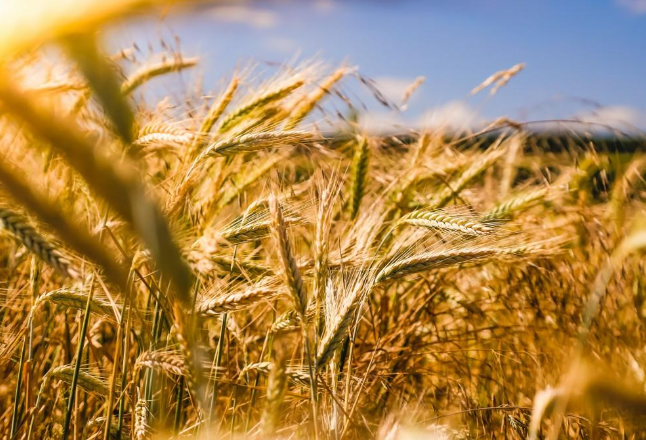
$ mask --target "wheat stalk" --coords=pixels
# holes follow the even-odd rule
[[[28,209],[34,213],[44,222],[56,230],[59,235],[72,247],[78,252],[88,257],[102,267],[107,277],[120,286],[125,286],[126,275],[122,266],[106,251],[104,246],[97,244],[95,238],[90,235],[88,231],[76,224],[51,201],[39,195],[21,178],[8,169],[4,164],[0,161],[0,180],[3,184],[3,188],[10,193],[13,198],[21,202]]]
[[[0,82],[0,99],[11,109],[12,113],[24,121],[34,134],[47,141],[64,156],[68,163],[81,174],[92,188],[109,203],[114,210],[135,227],[141,238],[148,246],[161,270],[173,281],[177,297],[184,304],[190,304],[189,292],[193,277],[182,259],[178,248],[171,235],[168,224],[156,203],[150,196],[147,188],[140,178],[140,173],[136,166],[126,158],[116,160],[107,156],[99,144],[88,139],[77,123],[69,119],[57,117],[54,113],[39,106],[29,97],[10,86],[11,82],[4,78]],[[125,284],[125,280],[118,280],[120,284]]]

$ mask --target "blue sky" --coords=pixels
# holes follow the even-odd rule
[[[504,116],[519,120],[562,118],[576,116],[592,119],[620,118],[646,129],[646,0],[339,0],[236,2],[162,20],[155,18],[145,20],[145,26],[121,26],[113,37],[120,44],[158,42],[160,36],[178,35],[184,52],[201,55],[205,87],[211,87],[245,61],[284,62],[298,55],[301,60],[316,57],[332,65],[343,61],[358,66],[361,73],[376,80],[386,94],[395,100],[416,77],[423,75],[427,80],[416,94],[408,109],[396,117],[404,121],[417,121],[425,114],[455,113],[453,117],[492,118]],[[520,62],[526,63],[526,68],[492,98],[485,92],[469,98],[470,90],[495,71],[508,68]],[[375,114],[385,113],[366,93],[357,92]],[[359,90],[358,84],[346,84],[347,88]]]

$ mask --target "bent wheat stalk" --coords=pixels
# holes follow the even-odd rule
[[[167,73],[177,71],[194,66],[198,63],[198,58],[185,58],[181,57],[174,57],[158,62],[145,65],[137,70],[122,83],[121,88],[121,92],[123,95],[127,95],[131,93],[140,86],[150,79]]]
[[[71,247],[81,254],[85,255],[102,267],[108,277],[116,284],[125,288],[127,275],[123,266],[116,261],[113,256],[106,252],[105,248],[99,245],[94,238],[82,227],[72,222],[53,202],[38,195],[23,179],[8,168],[4,163],[0,160],[0,180],[3,184],[3,189],[9,193],[13,199],[18,200],[30,211],[34,213],[38,218],[55,230],[62,239]]]
[[[377,275],[374,283],[376,284],[390,280],[403,277],[407,275],[430,270],[444,268],[465,263],[512,257],[520,257],[529,255],[534,252],[542,249],[542,247],[529,245],[510,248],[494,247],[479,247],[430,251],[399,260],[396,259],[383,268]]]
[[[58,117],[51,111],[37,105],[34,100],[11,86],[12,82],[3,76],[0,82],[0,99],[13,114],[23,120],[35,135],[49,142],[58,152],[64,156],[69,164],[81,174],[94,190],[108,202],[113,209],[134,226],[150,250],[163,273],[167,274],[174,283],[177,297],[185,305],[190,304],[189,292],[193,277],[172,238],[167,221],[156,204],[149,195],[149,191],[140,179],[140,173],[136,166],[126,158],[119,160],[107,157],[102,148],[96,143],[91,142],[74,121]]]

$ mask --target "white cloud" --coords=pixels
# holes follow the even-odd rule
[[[635,14],[642,14],[646,13],[646,0],[614,0],[618,5],[626,9]]]
[[[336,1],[332,0],[317,0],[312,3],[314,4],[313,5],[314,9],[319,10],[318,11],[327,13],[332,11],[337,8],[338,5],[337,5]]]
[[[438,107],[432,108],[416,119],[404,117],[403,113],[395,112],[371,112],[363,113],[360,118],[359,123],[360,128],[368,133],[377,134],[406,131],[411,129],[416,130],[422,128],[443,128],[452,131],[459,131],[481,127],[486,121],[474,110],[463,102],[455,101]]]
[[[407,88],[415,81],[415,78],[406,78],[385,76],[383,77],[378,77],[374,79],[378,90],[390,101],[399,104],[401,101]]]
[[[264,40],[262,44],[267,48],[275,51],[293,54],[299,51],[300,49],[299,43],[295,40],[287,38],[281,37],[271,37]]]
[[[215,20],[224,22],[244,24],[257,28],[270,28],[275,27],[278,23],[278,14],[270,10],[253,7],[248,5],[241,4],[237,5],[219,6],[212,9],[212,15]]]
[[[585,123],[592,124],[600,124],[609,126],[613,128],[621,129],[631,131],[646,129],[646,111],[639,110],[628,106],[609,106],[597,109],[591,112],[576,115],[575,118]],[[601,127],[595,129],[603,129],[605,128]]]
[[[418,121],[418,125],[426,128],[443,127],[457,131],[472,128],[481,124],[485,121],[481,116],[464,102],[456,101],[452,101],[442,106],[431,109],[425,112]]]
[[[402,130],[402,128],[407,129],[413,128],[410,125],[400,113],[379,111],[380,112],[366,112],[361,114],[359,120],[359,129],[363,132],[377,135]]]

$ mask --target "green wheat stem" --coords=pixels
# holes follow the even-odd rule
[[[88,294],[88,299],[86,305],[85,314],[83,319],[81,331],[79,337],[74,370],[70,391],[67,409],[65,417],[62,439],[67,440],[69,432],[73,409],[80,368],[82,360],[82,353],[84,345],[87,328],[91,312],[91,305],[93,294],[93,277],[89,284],[90,288]]]

